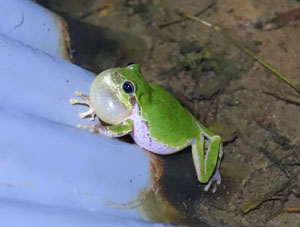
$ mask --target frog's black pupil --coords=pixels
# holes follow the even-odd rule
[[[136,63],[133,62],[130,62],[126,65],[128,66]]]
[[[134,89],[133,84],[131,82],[127,81],[123,84],[123,89],[126,93],[130,94],[133,93]]]

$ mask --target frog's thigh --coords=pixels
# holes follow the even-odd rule
[[[217,164],[219,151],[221,140],[222,139],[218,136],[214,136],[209,138],[211,140],[210,145],[209,143],[206,153],[205,150],[205,139],[203,134],[201,134],[196,140],[194,144],[192,146],[192,153],[193,159],[197,174],[198,180],[202,183],[207,183],[210,178],[212,175],[215,169]]]

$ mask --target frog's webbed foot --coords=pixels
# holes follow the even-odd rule
[[[82,99],[78,99],[72,98],[70,99],[70,103],[73,105],[79,104],[83,105],[87,105],[89,108],[89,110],[85,112],[80,113],[80,118],[82,118],[82,119],[87,117],[90,116],[90,120],[92,121],[96,120],[95,119],[96,114],[94,109],[92,108],[91,107],[90,99],[89,96],[86,95],[79,91],[75,91],[75,95],[81,98]]]

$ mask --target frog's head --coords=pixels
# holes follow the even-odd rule
[[[103,121],[112,125],[117,124],[121,122],[129,117],[133,108],[133,106],[142,96],[146,96],[151,94],[151,89],[148,83],[144,78],[141,73],[139,65],[135,64],[131,64],[124,68],[114,68],[106,70],[100,73],[95,79],[91,86],[90,92],[91,106],[95,111],[98,117]]]

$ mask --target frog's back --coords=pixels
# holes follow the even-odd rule
[[[196,138],[197,134],[199,134],[199,129],[196,123],[196,119],[191,115],[189,111],[184,108],[174,97],[162,88],[153,84],[149,84],[153,90],[151,97],[150,104],[145,105],[141,105],[142,118],[146,121],[149,127],[151,137],[152,137],[163,143],[173,147],[179,147],[181,148],[185,146],[189,140],[192,140]]]

